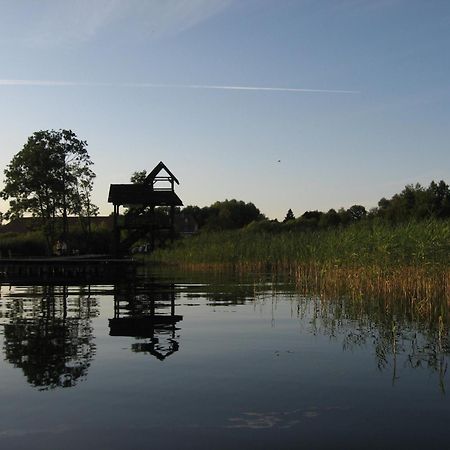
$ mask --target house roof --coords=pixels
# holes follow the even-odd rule
[[[0,227],[0,233],[25,233],[34,230],[38,228],[40,224],[38,219],[34,217],[25,217],[21,218],[14,219]]]
[[[108,202],[117,205],[135,205],[158,206],[183,206],[181,199],[172,191],[154,191],[152,186],[144,184],[111,184],[108,197]]]
[[[39,229],[41,225],[41,222],[39,218],[31,217],[25,217],[21,218],[15,219],[4,225],[0,226],[0,233],[24,233],[35,230]],[[108,228],[112,228],[113,222],[113,216],[93,216],[89,219],[92,226],[104,226]],[[74,227],[79,225],[79,218],[71,216],[67,218],[68,220],[69,227]],[[55,220],[61,224],[63,218],[59,217]]]

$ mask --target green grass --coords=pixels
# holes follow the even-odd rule
[[[258,268],[270,270],[279,269],[285,270],[300,265],[311,265],[350,267],[364,267],[376,265],[382,267],[409,266],[450,266],[450,221],[429,220],[421,222],[413,222],[395,227],[380,223],[361,223],[345,228],[306,232],[284,232],[278,233],[258,232],[247,229],[200,234],[195,237],[178,241],[170,248],[156,251],[151,258],[165,263],[183,266],[227,266],[235,268]]]
[[[436,304],[450,298],[450,221],[431,220],[395,226],[378,223],[359,223],[346,228],[309,232],[294,231],[277,233],[255,232],[252,228],[234,231],[201,234],[193,238],[179,241],[169,248],[157,251],[151,256],[151,260],[187,269],[202,270],[233,270],[239,272],[269,272],[286,274],[295,281],[299,290],[306,294],[317,294],[325,297],[350,296],[357,299],[365,297],[401,298],[416,302],[425,302],[419,308],[430,308],[430,299]]]

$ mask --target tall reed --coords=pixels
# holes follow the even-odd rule
[[[277,269],[286,269],[301,264],[331,264],[341,266],[354,266],[363,267],[375,264],[382,267],[404,265],[422,266],[427,265],[450,266],[450,221],[431,220],[422,222],[414,222],[394,227],[384,224],[357,224],[347,228],[308,232],[288,232],[276,234],[243,230],[203,233],[195,237],[178,241],[170,248],[153,253],[152,259],[168,263],[186,266],[193,265],[222,265],[232,267],[239,267]]]
[[[427,299],[437,296],[450,297],[450,221],[429,220],[392,226],[382,223],[372,223],[356,224],[347,228],[307,232],[286,232],[277,234],[244,230],[203,233],[190,239],[180,240],[168,249],[156,251],[152,256],[152,260],[198,270],[230,270],[246,272],[259,272],[270,271],[290,274],[301,290],[319,292],[345,290],[355,296],[367,293]]]

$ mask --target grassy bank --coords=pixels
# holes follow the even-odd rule
[[[269,271],[289,273],[302,290],[315,293],[349,291],[355,296],[369,293],[393,296],[412,296],[416,298],[424,298],[448,296],[450,291],[450,221],[429,220],[393,226],[382,223],[360,223],[345,228],[308,232],[290,232],[274,233],[255,231],[251,227],[241,230],[201,234],[192,238],[178,241],[169,248],[156,251],[152,256],[152,260],[185,268],[201,270]]]

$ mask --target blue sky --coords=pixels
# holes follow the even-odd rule
[[[253,202],[270,218],[283,218],[289,207],[298,215],[309,209],[325,210],[359,203],[372,208],[382,196],[390,197],[409,183],[450,180],[450,2],[446,0],[165,0],[0,0],[0,170],[4,168],[35,130],[69,128],[87,142],[97,177],[94,190],[94,201],[105,215],[113,209],[106,202],[109,183],[125,183],[135,170],[151,169],[162,159],[180,180],[179,194],[185,204],[210,205],[213,201],[235,198]],[[228,89],[224,87],[283,88],[279,90],[253,89]]]

